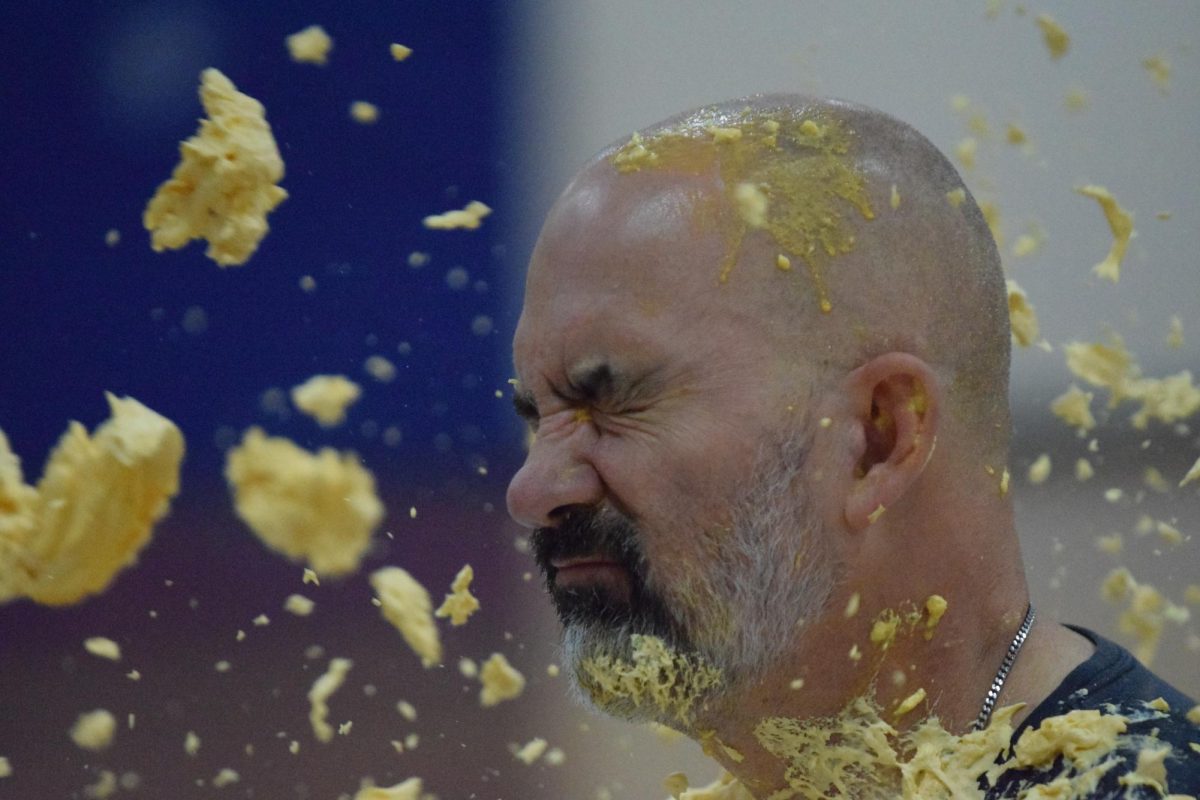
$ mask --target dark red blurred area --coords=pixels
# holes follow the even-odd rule
[[[407,487],[390,486],[384,478],[380,494],[390,512],[358,574],[316,586],[302,584],[302,567],[268,551],[234,515],[228,491],[218,480],[187,487],[136,565],[122,573],[107,592],[71,608],[45,608],[23,601],[0,608],[0,751],[9,759],[14,774],[0,783],[0,798],[76,797],[104,771],[137,773],[137,797],[167,797],[331,798],[356,791],[365,776],[385,786],[419,775],[428,790],[442,797],[556,797],[563,768],[517,763],[508,747],[546,733],[545,712],[565,703],[562,682],[546,676],[546,665],[554,659],[554,622],[538,578],[524,579],[533,562],[513,545],[520,532],[502,510],[502,481],[484,484],[456,503],[439,502]],[[425,585],[438,605],[462,564],[473,564],[482,609],[459,629],[440,621],[446,663],[427,670],[373,604],[367,573],[384,565],[401,565]],[[457,664],[463,656],[479,662],[498,650],[529,679],[524,696],[486,710],[478,704],[479,682],[462,677]],[[324,744],[315,740],[309,720],[308,690],[334,656],[354,661],[346,682],[330,701],[330,724],[353,723],[349,733]],[[81,750],[67,734],[80,712],[108,708],[120,721],[114,744],[100,754]],[[119,664],[88,654],[82,641],[104,635],[122,646]],[[314,613],[304,619],[282,610],[283,601],[294,592],[316,601]],[[217,791],[210,782],[222,767],[238,771],[240,782]],[[418,746],[399,755],[390,742],[418,734]],[[184,753],[184,739],[191,730],[203,743],[194,758]],[[419,717],[410,723],[395,708],[402,699],[416,707]],[[297,755],[288,751],[292,739],[301,743]],[[261,613],[270,624],[254,625]]]

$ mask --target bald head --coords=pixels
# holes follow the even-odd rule
[[[563,193],[543,230],[543,239],[580,237],[584,220],[602,226],[605,242],[622,247],[633,280],[649,271],[668,271],[673,288],[718,289],[765,325],[767,335],[791,357],[833,376],[887,351],[909,352],[931,365],[947,389],[947,410],[970,430],[989,456],[1005,457],[1009,428],[1007,397],[1010,340],[1004,283],[999,257],[987,223],[953,166],[927,139],[905,123],[872,109],[844,102],[789,95],[770,95],[739,99],[690,111],[646,128],[601,152]],[[529,281],[564,279],[567,263],[541,263],[535,255]],[[577,248],[597,245],[579,238]]]

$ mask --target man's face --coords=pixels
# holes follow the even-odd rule
[[[630,662],[637,634],[658,637],[673,654],[722,676],[703,687],[711,696],[756,678],[782,650],[799,620],[816,612],[830,590],[829,559],[820,556],[820,520],[808,501],[803,469],[807,438],[806,398],[785,396],[792,377],[747,299],[754,294],[716,281],[724,246],[718,235],[695,228],[694,210],[703,189],[655,176],[613,176],[602,173],[581,178],[551,213],[531,263],[523,312],[514,344],[519,408],[537,427],[530,454],[508,489],[510,513],[534,531],[532,542],[565,627],[566,659],[590,697],[613,713],[680,724],[679,713],[597,690],[596,683],[610,684],[588,666]]]

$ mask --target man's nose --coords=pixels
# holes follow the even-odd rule
[[[552,527],[559,524],[562,513],[573,506],[590,506],[598,504],[603,498],[604,491],[603,484],[593,465],[583,455],[582,450],[591,438],[584,425],[569,436],[535,439],[524,464],[511,480],[506,496],[509,513],[516,522],[527,528]]]

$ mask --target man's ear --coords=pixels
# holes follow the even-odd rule
[[[844,510],[846,522],[853,531],[865,529],[900,500],[921,474],[932,455],[935,445],[942,394],[935,374],[927,363],[911,354],[892,352],[874,358],[846,375],[844,387],[855,423],[854,432],[853,475]]]

